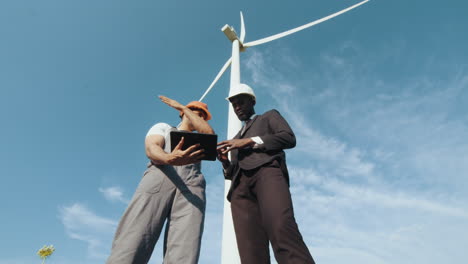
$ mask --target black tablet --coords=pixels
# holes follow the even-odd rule
[[[183,136],[184,138],[184,143],[181,150],[184,150],[191,146],[196,144],[200,144],[200,148],[205,149],[205,156],[201,159],[206,160],[216,160],[217,152],[216,148],[217,148],[217,134],[211,134],[195,133],[183,131],[171,131],[170,134],[171,147],[171,151],[177,146]]]

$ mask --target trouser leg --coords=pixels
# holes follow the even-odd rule
[[[233,192],[231,199],[231,208],[233,220],[239,253],[242,264],[270,264],[269,245],[267,236],[263,228],[259,210],[255,197],[250,192],[250,179],[242,173],[239,184]]]
[[[206,200],[205,193],[205,188],[202,186],[187,186],[187,188],[182,190],[178,189],[175,195],[169,219],[166,225],[166,237],[164,249],[164,264],[196,264],[199,258],[201,242],[203,230],[205,207]]]
[[[174,188],[170,182],[164,181],[165,176],[151,171],[147,171],[144,176],[131,201],[120,221],[113,242],[111,253],[106,263],[109,264],[143,264],[149,261],[155,245],[160,235],[164,222],[167,217],[172,201],[174,194]]]
[[[275,257],[279,264],[313,264],[314,261],[307,247],[304,242],[297,225],[294,216],[293,208],[289,188],[280,168],[272,167],[266,167],[260,169],[255,176],[256,179],[255,190],[261,215],[265,229],[271,242]]]

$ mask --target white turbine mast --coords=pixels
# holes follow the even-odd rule
[[[321,23],[347,12],[370,1],[365,0],[340,11],[301,26],[267,37],[254,41],[244,43],[245,35],[245,26],[242,12],[240,13],[241,21],[241,33],[239,38],[233,27],[226,25],[221,29],[232,43],[232,56],[226,62],[218,73],[213,81],[199,100],[202,101],[227,69],[230,65],[231,67],[230,89],[229,94],[240,82],[240,52],[246,50],[247,48],[267,43],[271,41],[276,40],[297,32]],[[223,230],[222,247],[222,264],[240,264],[240,259],[238,255],[236,240],[231,216],[230,203],[225,199],[224,208]],[[228,128],[227,139],[233,138],[241,128],[241,124],[234,112],[231,105],[229,103]],[[225,196],[227,195],[231,182],[225,180]]]

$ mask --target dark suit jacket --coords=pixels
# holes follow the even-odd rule
[[[261,115],[255,116],[247,125],[244,133],[241,136],[241,130],[233,139],[248,138],[258,136],[263,140],[264,144],[259,145],[259,148],[251,148],[238,150],[234,150],[230,153],[232,159],[230,165],[225,172],[225,178],[232,181],[230,190],[228,193],[227,199],[230,201],[233,190],[237,187],[239,180],[239,176],[240,170],[253,170],[265,165],[270,164],[272,161],[277,160],[289,185],[289,178],[286,163],[285,153],[283,149],[293,148],[296,144],[295,136],[292,130],[286,121],[277,110],[273,109]]]

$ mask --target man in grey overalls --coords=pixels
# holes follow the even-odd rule
[[[169,132],[177,130],[196,131],[203,133],[214,134],[213,128],[206,122],[212,117],[206,104],[196,101],[192,102],[185,106],[176,101],[160,95],[161,101],[179,111],[182,121],[177,128],[161,123],[154,125],[149,131],[145,140],[146,154],[150,160],[148,167],[132,199],[119,224],[113,241],[111,254],[106,264],[141,264],[148,263],[156,243],[161,233],[163,225],[167,220],[164,239],[164,264],[196,264],[199,258],[206,200],[205,193],[205,179],[201,172],[201,159],[203,155],[203,150],[198,149],[197,144],[182,151],[183,138],[171,153]]]

